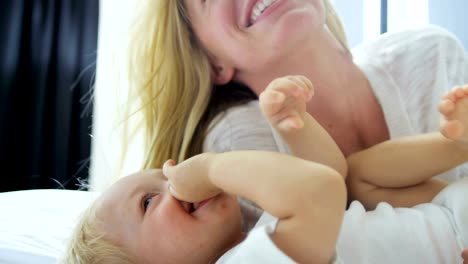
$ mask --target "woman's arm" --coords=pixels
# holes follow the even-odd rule
[[[218,188],[226,192],[244,197],[255,202],[271,214],[279,218],[279,222],[276,231],[272,236],[272,240],[288,255],[300,263],[327,263],[334,254],[335,246],[343,218],[346,201],[346,191],[343,179],[336,171],[326,166],[287,155],[273,152],[249,151],[236,151],[218,154],[207,153],[196,156],[173,167],[165,166],[164,171],[172,185],[172,192],[181,199],[194,202],[206,198],[199,194],[193,200],[193,195],[201,190],[200,186],[208,185],[206,193],[211,194]],[[189,179],[202,182],[202,184],[195,183],[183,184]],[[180,185],[184,189],[177,189]]]
[[[446,186],[446,183],[431,178],[468,161],[466,150],[462,149],[455,141],[447,139],[439,133],[428,134],[386,141],[370,148],[353,154],[348,157],[348,173],[347,184],[350,198],[360,200],[367,209],[373,209],[380,201],[385,201],[397,207],[409,207],[429,201]]]

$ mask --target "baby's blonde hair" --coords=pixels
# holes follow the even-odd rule
[[[99,229],[104,225],[96,216],[96,201],[91,206],[86,209],[81,215],[79,220],[73,231],[68,243],[64,256],[61,263],[66,264],[105,264],[107,263],[132,264],[136,263],[134,257],[125,251],[126,250],[105,239],[103,231]]]
[[[144,143],[146,147],[143,169],[152,168],[160,168],[167,159],[172,159],[180,161],[202,152],[202,144],[211,122],[215,116],[232,106],[242,104],[248,101],[256,99],[256,95],[246,87],[232,82],[226,87],[215,87],[212,82],[212,69],[208,56],[191,29],[188,16],[181,0],[143,0],[139,5],[141,9],[137,16],[138,20],[132,28],[130,51],[129,71],[130,93],[127,105],[129,117],[132,113],[140,111],[143,115],[143,123],[135,128],[144,130]],[[324,4],[326,11],[326,23],[330,31],[343,46],[348,50],[346,36],[341,22],[330,1],[324,0]],[[127,151],[130,139],[134,132],[127,126],[123,146],[123,154]]]

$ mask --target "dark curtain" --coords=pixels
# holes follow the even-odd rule
[[[91,129],[92,93],[96,59],[99,0],[0,0],[0,163],[0,191],[53,188],[79,189],[79,183],[87,179],[90,153]]]

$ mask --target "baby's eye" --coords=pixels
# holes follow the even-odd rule
[[[154,195],[148,197],[145,197],[143,200],[143,208],[146,213],[147,208],[151,202],[154,197]]]

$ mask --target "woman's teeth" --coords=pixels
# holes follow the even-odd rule
[[[278,0],[261,0],[260,2],[259,0],[252,10],[251,18],[250,20],[250,24],[253,24],[258,18],[265,10],[267,8],[277,1]]]

